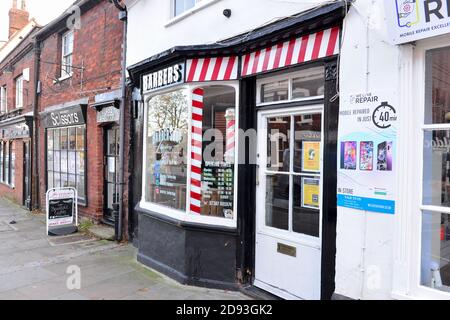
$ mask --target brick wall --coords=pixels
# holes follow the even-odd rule
[[[34,92],[35,84],[34,74],[35,62],[35,54],[33,44],[33,37],[38,30],[36,29],[22,41],[0,64],[0,86],[7,86],[7,98],[8,113],[0,116],[0,123],[5,122],[14,117],[32,112],[35,98]],[[0,196],[6,197],[20,204],[23,204],[23,178],[24,174],[23,161],[23,141],[32,141],[29,139],[18,139],[14,141],[15,147],[15,187],[13,188],[4,184],[0,183]],[[16,88],[15,81],[23,72],[23,70],[29,68],[30,77],[29,81],[23,81],[23,109],[19,110],[15,109],[16,101]],[[6,68],[13,72],[4,72]]]
[[[80,207],[80,214],[97,219],[101,218],[103,213],[103,129],[97,124],[96,111],[89,106],[94,102],[95,95],[112,91],[119,89],[121,84],[121,68],[123,24],[118,18],[118,12],[114,5],[107,1],[101,1],[81,15],[81,29],[75,30],[74,39],[73,64],[76,67],[84,66],[84,72],[75,67],[71,78],[55,83],[55,79],[59,76],[61,51],[61,33],[67,30],[59,30],[42,41],[40,79],[42,83],[42,91],[39,101],[39,107],[42,112],[49,107],[85,98],[89,98],[89,105],[87,109],[87,184],[88,207]],[[40,159],[39,163],[41,175],[40,196],[42,206],[45,202],[46,183],[45,178],[46,159],[45,140],[45,129],[40,124]]]

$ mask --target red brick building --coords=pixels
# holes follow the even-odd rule
[[[113,3],[103,0],[78,0],[70,10],[42,29],[37,35],[37,42],[40,52],[40,63],[38,93],[39,117],[39,164],[40,180],[39,195],[41,207],[45,207],[45,194],[48,189],[54,187],[74,187],[78,190],[79,214],[114,225],[119,199],[119,149],[119,140],[120,132],[119,123],[122,93],[122,65],[123,22],[117,17],[119,12]],[[127,119],[129,114],[125,112]]]
[[[32,177],[36,172],[36,167],[32,164],[33,139],[35,120],[35,77],[36,57],[34,47],[34,37],[40,28],[34,20],[29,20],[29,15],[26,9],[24,0],[18,7],[17,1],[13,1],[13,6],[9,12],[9,39],[0,49],[0,196],[8,198],[29,209],[32,209]]]

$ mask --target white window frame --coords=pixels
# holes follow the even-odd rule
[[[18,109],[22,109],[24,106],[23,101],[24,103],[24,86],[23,88],[24,83],[24,79],[23,75],[21,75],[15,79],[15,108]]]
[[[5,85],[0,87],[0,114],[4,114],[8,113],[7,92],[7,86]]]
[[[423,193],[423,173],[424,167],[423,158],[424,154],[423,145],[425,130],[434,129],[450,129],[449,124],[435,125],[425,125],[425,101],[426,93],[425,89],[426,71],[426,51],[450,46],[450,34],[419,41],[415,45],[404,45],[399,47],[401,65],[399,83],[400,108],[405,111],[400,118],[399,151],[399,162],[403,164],[398,170],[397,177],[399,182],[398,211],[395,217],[394,244],[394,268],[392,297],[396,299],[419,299],[450,300],[450,293],[449,293],[421,285],[421,257],[422,215],[424,211],[442,213],[449,213],[450,209],[433,206],[426,206],[422,205]]]
[[[172,25],[205,8],[222,0],[196,0],[196,2],[194,6],[178,15],[175,15],[175,0],[170,0],[169,2],[168,0],[169,6],[169,20],[165,25],[165,27],[168,27]]]
[[[71,30],[61,35],[61,71],[60,73],[61,79],[68,78],[72,77],[73,73],[73,63],[74,41],[74,32],[75,31]],[[70,47],[73,49],[69,52],[65,52],[65,51],[67,40],[70,35],[71,37],[72,43]],[[67,64],[66,59],[69,58],[70,56],[70,64]]]
[[[197,223],[205,225],[229,227],[230,228],[237,229],[238,201],[238,170],[239,150],[237,142],[236,144],[235,159],[234,188],[234,215],[233,219],[228,219],[224,218],[194,215],[190,213],[190,203],[189,199],[191,180],[190,174],[191,170],[191,157],[188,156],[187,166],[188,170],[187,178],[186,199],[186,207],[185,211],[181,211],[149,202],[145,199],[147,188],[146,176],[147,168],[147,146],[146,138],[148,134],[148,128],[147,124],[148,118],[148,102],[155,96],[180,90],[186,89],[188,93],[189,119],[188,124],[188,128],[192,128],[192,109],[191,107],[193,95],[193,91],[197,88],[203,88],[213,86],[227,86],[234,89],[236,94],[236,115],[235,122],[239,125],[239,103],[240,99],[239,90],[239,83],[236,81],[217,81],[213,82],[208,82],[182,85],[158,91],[144,96],[144,138],[142,188],[142,198],[140,203],[140,207],[147,210],[185,222]],[[188,155],[191,155],[192,149],[192,130],[188,129]],[[240,137],[239,126],[236,124],[236,143]]]
[[[298,102],[317,100],[324,99],[324,95],[314,96],[303,98],[292,99],[293,93],[293,80],[304,74],[308,72],[309,69],[319,68],[323,68],[325,74],[325,67],[322,65],[318,65],[316,66],[312,66],[309,68],[289,73],[284,73],[279,75],[266,77],[261,77],[257,82],[257,106],[267,106],[285,103]],[[261,102],[261,93],[263,85],[268,84],[275,82],[288,80],[288,99],[279,101],[269,102]]]

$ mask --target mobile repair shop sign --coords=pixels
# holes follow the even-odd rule
[[[401,44],[440,35],[445,34],[450,32],[450,0],[391,0],[384,1],[389,33],[393,44]]]

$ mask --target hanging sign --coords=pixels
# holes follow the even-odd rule
[[[393,43],[398,44],[406,43],[430,37],[441,35],[450,32],[450,0],[392,0],[384,2],[389,34]]]
[[[110,107],[105,107],[99,111],[97,113],[97,123],[101,123],[118,122],[120,119],[120,110],[114,106],[108,106]]]
[[[142,87],[143,93],[150,92],[159,89],[172,86],[184,82],[185,67],[185,63],[179,63],[174,65],[170,66],[158,71],[153,72],[149,74],[143,76],[142,81]]]
[[[46,195],[47,229],[47,234],[49,234],[50,228],[54,228],[67,226],[78,225],[77,208],[77,193],[76,189],[72,188],[55,188],[48,190]]]
[[[339,157],[338,170],[338,206],[388,214],[395,214],[396,181],[395,174],[397,164],[395,163],[397,146],[397,114],[395,93],[367,93],[351,95],[343,98],[339,120],[339,134],[338,153]]]

